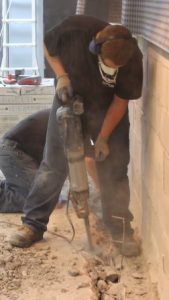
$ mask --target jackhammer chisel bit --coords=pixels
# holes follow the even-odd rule
[[[90,229],[89,214],[88,202],[87,200],[89,196],[88,190],[84,192],[78,193],[73,192],[72,194],[71,192],[71,196],[70,198],[76,213],[79,218],[84,219],[84,221],[87,237],[90,250],[93,250],[92,238]]]
[[[90,250],[94,250],[93,249],[92,237],[90,229],[89,217],[85,217],[87,218],[84,218],[85,227],[88,240],[88,242]]]

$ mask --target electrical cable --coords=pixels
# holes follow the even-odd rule
[[[62,235],[54,233],[54,232],[48,230],[47,232],[53,235],[55,235],[61,238],[63,238],[69,243],[70,243],[74,240],[75,234],[75,228],[72,221],[70,216],[69,214],[69,210],[70,196],[70,192],[69,190],[68,201],[67,199],[66,210],[66,216],[72,230],[72,237],[69,239],[66,237]]]
[[[69,213],[69,209],[70,195],[70,191],[69,194],[66,206],[66,216],[68,220],[68,224],[69,223],[72,230],[72,237],[70,239],[65,236],[61,234],[56,233],[52,231],[48,230],[47,231],[49,234],[54,235],[65,240],[66,240],[70,245],[73,240],[75,236],[75,228],[72,221],[70,216]],[[13,226],[19,227],[22,225],[6,221],[0,221],[0,224],[12,225]]]

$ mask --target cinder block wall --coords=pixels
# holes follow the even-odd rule
[[[113,23],[121,23],[121,16],[122,4],[122,0],[112,0],[110,1],[109,16],[109,21]]]
[[[133,101],[130,105],[130,120],[131,124],[130,139],[131,162],[129,168],[131,195],[131,208],[135,216],[134,226],[137,227],[142,237],[144,253],[148,261],[153,282],[157,285],[161,300],[169,299],[169,206],[169,54],[157,47],[140,39],[140,44],[144,57],[144,78],[143,95],[141,101]]]

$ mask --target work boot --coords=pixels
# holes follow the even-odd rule
[[[125,256],[126,257],[135,257],[140,255],[141,253],[141,241],[135,239],[133,235],[125,236],[124,243],[122,239],[123,238],[117,238],[117,236],[116,235],[116,239],[113,239],[114,243],[118,249],[121,255]]]
[[[131,227],[127,227],[125,231],[124,238],[124,242],[123,239],[123,232],[121,228],[115,228],[115,226],[111,232],[113,241],[116,246],[121,254],[124,256],[129,257],[139,256],[141,253],[141,241],[137,238],[136,238],[134,234],[134,231]]]
[[[24,224],[25,225],[20,226],[16,232],[12,234],[9,240],[9,243],[13,246],[23,248],[31,246],[34,243],[43,239],[43,232],[39,231],[36,230],[29,226]]]
[[[135,257],[140,255],[141,253],[141,243],[138,241],[137,241],[132,237],[128,238],[124,241],[124,242],[119,248],[120,253],[124,256],[127,257]]]

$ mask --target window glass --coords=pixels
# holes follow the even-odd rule
[[[14,23],[10,23],[9,26],[9,43],[31,43],[32,41],[32,24],[27,24],[21,23],[18,24]]]
[[[9,49],[9,66],[13,68],[13,67],[17,68],[22,67],[32,67],[32,49],[27,47],[18,47],[14,48],[14,47]]]
[[[32,15],[31,0],[13,0],[12,3],[11,8],[10,6],[9,17],[12,18],[26,18],[31,19]]]
[[[32,41],[32,24],[30,23],[15,23],[11,22],[13,23],[9,23],[8,31],[9,37],[9,43],[31,43]],[[16,46],[18,47],[9,47],[9,67],[31,67],[32,65],[32,48],[30,47],[22,47]],[[13,0],[9,13],[9,19],[32,19],[32,1],[30,0]]]

